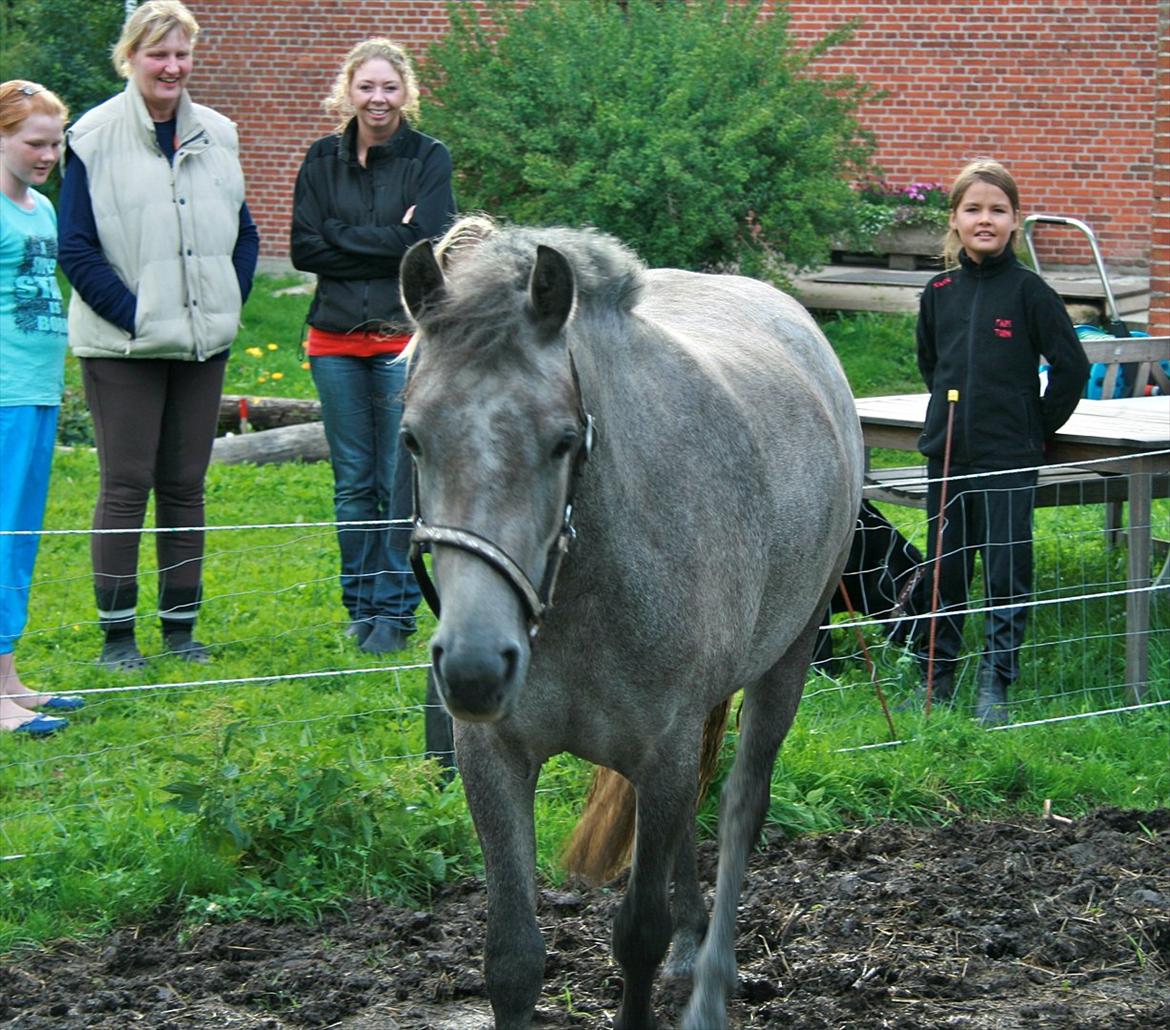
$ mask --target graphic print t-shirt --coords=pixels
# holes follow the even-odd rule
[[[55,274],[57,262],[57,225],[55,211],[48,199],[33,190],[34,207],[30,212],[0,193],[0,406],[60,404],[64,382],[64,360],[67,341],[67,319]]]

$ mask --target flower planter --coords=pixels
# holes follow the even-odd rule
[[[934,263],[941,256],[945,230],[929,226],[904,226],[889,228],[875,236],[870,247],[872,253],[886,256],[889,269],[912,270],[919,266],[920,259],[923,264]]]

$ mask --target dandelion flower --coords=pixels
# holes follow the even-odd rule
[[[304,370],[309,370],[311,366],[309,361],[303,361],[300,367]]]
[[[277,344],[273,342],[269,342],[267,345],[267,350],[274,351],[279,349]]]
[[[274,380],[279,380],[283,378],[284,374],[280,372],[273,372],[270,377]]]
[[[263,356],[263,351],[258,347],[250,347],[246,349],[246,353],[254,357],[258,358]]]

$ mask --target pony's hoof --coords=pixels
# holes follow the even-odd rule
[[[728,1026],[725,1005],[711,997],[707,992],[700,991],[692,996],[679,1025],[681,1030],[727,1030]]]
[[[666,962],[662,971],[663,978],[677,983],[690,983],[693,979],[698,950],[694,944],[681,945],[676,941],[672,946]]]

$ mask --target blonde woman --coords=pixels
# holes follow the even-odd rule
[[[199,26],[185,6],[173,0],[149,0],[128,18],[114,52],[114,65],[127,80],[125,91],[83,115],[67,134],[67,160],[60,201],[60,263],[74,289],[69,310],[70,346],[80,361],[99,456],[100,490],[94,517],[94,529],[141,529],[152,491],[158,527],[191,527],[192,532],[158,534],[159,612],[165,652],[190,662],[207,663],[210,650],[192,636],[202,594],[204,480],[214,438],[226,361],[251,284],[259,249],[258,233],[246,206],[235,124],[209,108],[193,103],[187,91]],[[95,534],[91,544],[98,615],[105,636],[99,664],[117,671],[136,671],[146,664],[136,640],[138,533]]]
[[[451,158],[444,144],[415,130],[409,120],[417,110],[418,87],[407,53],[389,40],[375,38],[360,43],[347,54],[324,106],[341,119],[335,131],[311,145],[296,180],[291,236],[292,261],[297,268],[317,274],[317,288],[309,310],[307,352],[318,392],[334,475],[335,514],[339,523],[403,520],[410,512],[409,459],[398,440],[406,366],[397,359],[409,340],[409,320],[399,298],[398,263],[412,243],[441,234],[455,216]],[[349,614],[349,632],[366,653],[385,653],[402,649],[415,628],[415,612],[420,596],[408,563],[409,526],[339,526],[342,600]]]

